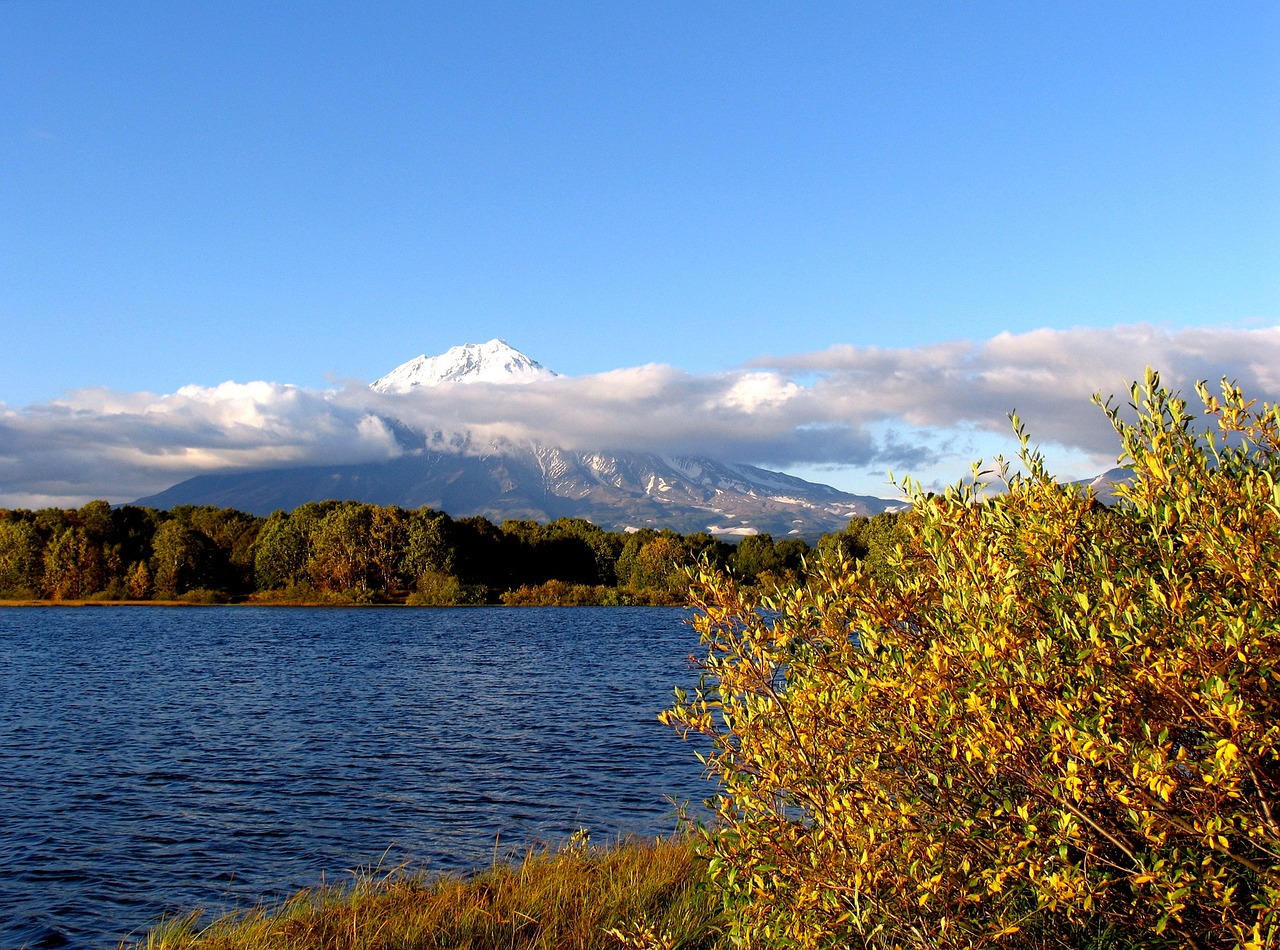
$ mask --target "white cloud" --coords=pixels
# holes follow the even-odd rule
[[[854,419],[869,406],[882,418],[895,416],[914,426],[952,427],[963,421],[989,431],[1007,431],[1006,413],[1016,409],[1036,438],[1100,455],[1114,455],[1115,436],[1089,398],[1096,392],[1127,402],[1129,383],[1141,379],[1147,366],[1158,368],[1167,382],[1189,395],[1196,379],[1215,382],[1225,376],[1240,383],[1249,394],[1272,401],[1280,396],[1280,328],[1167,330],[1147,324],[1103,329],[1040,330],[1018,335],[1003,333],[987,341],[951,343],[917,349],[879,350],[837,347],[827,351],[772,361],[774,368],[792,372],[816,371],[824,374],[815,388],[842,418]]]
[[[777,373],[751,372],[737,378],[723,397],[723,403],[730,408],[751,412],[768,407],[776,407],[784,405],[790,400],[801,393],[801,387]]]
[[[390,457],[401,451],[385,423],[365,411],[344,405],[331,394],[286,385],[257,382],[247,384],[225,383],[213,388],[184,387],[175,394],[121,393],[100,389],[78,390],[50,404],[0,414],[0,504],[29,507],[33,498],[52,504],[77,504],[95,496],[126,502],[196,474],[242,468],[373,460]]]
[[[1233,378],[1254,398],[1280,400],[1280,328],[1171,330],[1144,324],[1103,329],[1050,330],[902,349],[837,346],[818,352],[757,360],[736,371],[700,376],[655,364],[516,387],[482,383],[403,394],[380,394],[358,384],[322,391],[269,382],[189,386],[167,395],[84,389],[48,404],[17,410],[0,407],[0,506],[74,505],[95,497],[127,502],[196,474],[225,470],[389,459],[421,445],[424,432],[445,443],[468,432],[473,449],[499,440],[537,438],[574,449],[651,451],[745,461],[803,472],[809,478],[827,471],[838,486],[883,495],[885,469],[948,480],[961,477],[974,457],[1012,448],[1007,413],[1016,409],[1036,439],[1078,468],[1107,468],[1116,457],[1116,437],[1090,398],[1095,391],[1127,401],[1127,386],[1151,364],[1188,395],[1196,379]]]

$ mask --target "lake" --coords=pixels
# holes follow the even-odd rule
[[[584,826],[595,841],[670,833],[676,824],[669,798],[698,804],[711,790],[690,747],[655,720],[676,687],[697,681],[687,658],[699,645],[681,610],[646,608],[325,609],[108,607],[0,609],[0,946],[110,948],[163,915],[276,900],[308,885],[349,880],[351,869],[412,863],[443,871],[475,867],[540,842],[556,844]]]

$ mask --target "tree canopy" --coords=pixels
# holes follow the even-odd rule
[[[0,510],[0,599],[182,600],[205,603],[248,600],[291,603],[536,604],[683,604],[688,587],[686,568],[702,558],[740,570],[750,582],[767,585],[800,573],[808,545],[798,538],[775,542],[768,534],[749,539],[743,552],[706,534],[683,535],[670,531],[610,532],[582,519],[561,519],[547,524],[513,519],[497,525],[482,517],[455,519],[441,511],[333,500],[308,503],[261,518],[229,508],[182,505],[168,511],[92,502],[79,509]]]

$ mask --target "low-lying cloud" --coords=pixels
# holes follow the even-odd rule
[[[1103,470],[1116,460],[1116,437],[1090,398],[1096,391],[1127,403],[1127,386],[1150,365],[1187,394],[1197,379],[1233,378],[1249,395],[1269,401],[1280,399],[1280,328],[1171,330],[1134,324],[1108,329],[1044,330],[897,350],[843,345],[812,353],[765,358],[724,374],[698,375],[656,364],[514,387],[482,383],[384,395],[358,383],[327,391],[261,381],[185,388],[166,396],[83,388],[50,403],[18,409],[0,407],[0,505],[12,507],[70,506],[95,498],[128,502],[197,474],[242,469],[377,461],[416,451],[427,438],[448,441],[466,433],[473,452],[507,440],[535,439],[570,449],[694,455],[808,472],[828,470],[839,487],[876,493],[885,472],[945,472],[947,481],[964,475],[973,449],[1009,434],[1008,412],[1016,410],[1040,444]]]

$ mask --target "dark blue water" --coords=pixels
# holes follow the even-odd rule
[[[647,608],[302,610],[239,607],[186,609],[107,607],[0,609],[0,946],[107,947],[163,916],[202,907],[217,910],[277,899],[303,886],[349,879],[348,870],[410,862],[441,870],[470,868],[538,842],[560,842],[582,826],[599,842],[627,834],[657,835],[675,828],[668,796],[698,803],[708,792],[692,750],[654,719],[677,685],[693,681],[687,658],[697,644],[680,611]]]

